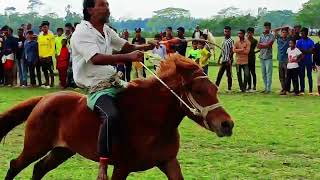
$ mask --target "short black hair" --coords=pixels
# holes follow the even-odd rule
[[[180,27],[176,30],[183,32],[184,33],[185,32],[185,28],[184,27]]]
[[[294,39],[290,39],[291,42],[295,44],[296,44],[297,41]]]
[[[284,31],[289,32],[289,28],[287,27],[283,28],[281,30],[282,33]]]
[[[254,33],[255,31],[256,30],[252,27],[250,27],[247,29],[247,33],[248,32]]]
[[[246,31],[243,29],[241,29],[238,31],[244,34],[246,34]]]
[[[225,26],[224,29],[227,30],[231,30],[231,27],[229,26]]]
[[[140,28],[135,28],[135,32],[138,33],[142,32],[141,31],[141,28],[139,27]]]
[[[174,29],[172,27],[168,27],[165,29],[170,30],[172,31]]]
[[[192,43],[193,44],[198,44],[198,41],[197,40],[193,40]]]
[[[29,35],[33,35],[35,33],[31,30],[30,30],[26,33]]]
[[[69,27],[69,28],[73,27],[71,23],[67,23],[66,22],[65,27]]]
[[[41,27],[46,25],[49,26],[50,26],[50,25],[49,21],[43,21],[42,20]]]
[[[307,34],[309,33],[309,29],[305,27],[304,26],[301,30],[301,32],[303,32]]]
[[[19,33],[19,31],[22,31],[23,33],[24,29],[23,28],[19,28],[17,29]]]
[[[84,0],[83,3],[83,14],[84,20],[89,21],[90,21],[91,17],[91,16],[88,11],[88,8],[92,8],[95,7],[95,0]]]
[[[9,30],[9,32],[13,33],[14,32],[12,28],[10,26],[8,30]]]
[[[2,27],[1,30],[2,31],[8,31],[10,27],[7,25],[6,25]]]
[[[264,25],[264,27],[271,27],[271,23],[269,22],[265,22]]]
[[[295,27],[293,28],[300,28],[300,30],[302,26],[298,24],[293,26]]]
[[[64,32],[63,28],[57,28],[57,32],[60,31]]]

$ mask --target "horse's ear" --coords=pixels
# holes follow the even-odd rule
[[[195,71],[196,71],[201,68],[196,64],[196,63],[191,60],[184,57],[180,55],[175,55],[175,59],[176,68],[178,73],[182,74],[182,76],[188,79],[189,78],[191,78]]]

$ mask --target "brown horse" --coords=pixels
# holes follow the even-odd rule
[[[127,89],[119,95],[117,104],[122,116],[116,139],[113,144],[113,155],[110,162],[114,167],[112,179],[126,179],[130,172],[143,171],[157,166],[170,179],[174,180],[183,179],[179,163],[176,157],[179,149],[179,138],[178,127],[185,116],[211,131],[215,132],[219,137],[232,135],[233,122],[230,116],[221,106],[216,106],[219,102],[217,96],[217,87],[211,83],[197,64],[190,60],[178,55],[170,56],[161,66],[157,75],[190,106],[196,107],[199,111],[202,107],[201,113],[194,114],[187,108],[167,89],[154,78],[133,81]],[[12,180],[17,174],[34,161],[41,160],[35,164],[32,180],[41,179],[44,175],[58,166],[77,153],[90,160],[98,161],[97,146],[97,140],[99,128],[101,122],[96,113],[89,110],[86,104],[86,96],[73,92],[58,92],[41,97],[37,97],[23,102],[4,113],[0,117],[0,142],[6,134],[18,125],[26,121],[24,147],[23,151],[17,159],[12,160],[5,179]]]

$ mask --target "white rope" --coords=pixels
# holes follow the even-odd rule
[[[194,115],[198,115],[199,113],[200,112],[196,109],[192,108],[181,98],[164,82],[151,70],[144,64],[141,62],[139,63],[148,71],[163,85],[179,100],[180,100],[180,102],[186,106]]]

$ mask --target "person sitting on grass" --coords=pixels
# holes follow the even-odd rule
[[[62,39],[62,46],[60,51],[60,55],[58,56],[57,63],[57,69],[59,73],[60,87],[61,89],[65,89],[67,86],[67,76],[69,64],[69,60],[70,56],[69,50],[67,46],[67,42],[68,42],[66,38]]]
[[[299,71],[300,70],[299,65],[298,63],[303,59],[303,55],[301,51],[296,47],[296,41],[294,40],[290,40],[289,42],[289,46],[290,46],[287,51],[288,57],[287,71],[286,78],[286,87],[284,91],[279,94],[282,95],[286,95],[288,91],[289,93],[290,87],[291,81],[292,81],[294,89],[294,94],[295,96],[299,96],[299,85],[298,81]]]
[[[198,63],[199,63],[200,53],[199,49],[198,48],[198,41],[194,41],[196,40],[192,41],[192,48],[188,50],[187,55],[186,53],[186,57],[191,59]]]
[[[209,60],[211,56],[210,50],[206,48],[206,43],[204,41],[200,41],[199,43],[198,41],[198,47],[200,54],[199,63],[200,67],[202,67],[205,74],[208,75]]]

